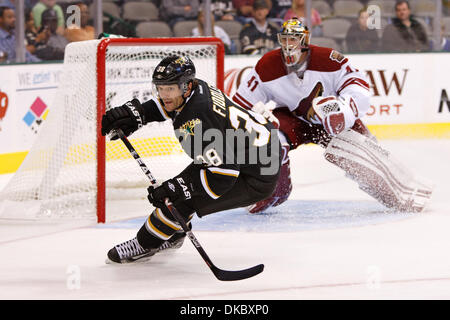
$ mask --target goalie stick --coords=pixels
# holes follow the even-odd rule
[[[165,198],[165,204],[173,216],[180,224],[182,228],[208,266],[218,280],[225,281],[243,280],[254,276],[262,272],[264,268],[263,263],[247,269],[233,271],[223,270],[215,266],[193,233],[189,228],[180,213],[173,207],[168,198]],[[149,179],[151,184],[154,185],[157,183],[153,175],[122,131],[120,128],[114,132],[116,133],[125,145],[144,173]]]

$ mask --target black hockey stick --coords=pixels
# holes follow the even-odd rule
[[[187,235],[201,256],[218,280],[225,281],[243,280],[254,276],[262,272],[264,268],[263,263],[247,269],[234,271],[229,271],[220,269],[214,265],[197,239],[186,223],[184,219],[176,209],[172,205],[169,201],[169,199],[165,199],[165,204],[173,216],[180,224]],[[125,145],[133,157],[138,163],[141,169],[149,179],[152,185],[156,184],[156,180],[148,168],[127,138],[124,134],[122,130],[119,129],[115,131]]]

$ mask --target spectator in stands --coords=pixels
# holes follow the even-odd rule
[[[14,35],[15,21],[16,19],[14,10],[8,7],[0,7],[0,49],[4,54],[4,58],[6,62],[15,62],[16,56],[15,48],[16,44],[15,33]],[[26,51],[25,56],[26,62],[36,62],[41,60],[27,51]]]
[[[198,0],[162,0],[159,10],[160,14],[161,20],[166,21],[172,29],[177,22],[187,20],[193,20],[197,18],[200,4]]]
[[[215,23],[214,15],[215,14],[211,13],[211,20],[212,36],[220,38],[224,44],[225,49],[225,53],[227,54],[231,53],[231,48],[232,44],[229,36],[224,29],[219,26],[216,26]],[[200,10],[198,15],[197,22],[197,26],[192,31],[192,36],[195,37],[206,36],[205,31],[205,19],[204,15],[203,10]]]
[[[39,30],[42,25],[42,14],[45,10],[50,9],[56,10],[57,18],[57,34],[62,35],[64,34],[64,25],[65,27],[64,14],[62,8],[57,3],[56,5],[56,0],[40,0],[33,8],[32,10],[36,28]]]
[[[427,51],[429,47],[428,37],[423,27],[420,22],[413,18],[411,14],[409,2],[405,0],[396,1],[395,10],[396,18],[393,18],[392,23],[385,28],[382,38],[383,51],[394,52],[414,52]]]
[[[288,10],[292,7],[292,0],[272,0],[272,7],[269,13],[268,17],[273,18],[279,18],[277,19],[283,20],[284,16]]]
[[[346,36],[346,43],[348,51],[353,52],[375,52],[379,51],[379,39],[376,29],[368,29],[368,21],[369,15],[367,11],[367,6],[359,11],[358,20],[349,29]]]
[[[0,6],[3,7],[7,7],[15,10],[15,1],[13,0],[0,0]]]
[[[265,0],[255,0],[252,7],[253,9],[253,16],[250,22],[244,26],[240,33],[239,37],[241,42],[242,52],[245,54],[264,54],[278,46],[277,35],[278,27],[267,21],[267,16],[271,8]]]
[[[283,18],[284,21],[291,19],[296,17],[302,20],[306,21],[306,15],[305,10],[306,12],[305,0],[292,0],[292,5],[290,9],[289,8]],[[322,36],[322,31],[321,26],[322,22],[321,17],[319,13],[316,9],[312,8],[311,11],[311,36]]]
[[[442,0],[443,4],[443,8],[445,13],[445,15],[450,16],[450,1],[448,0]]]
[[[445,37],[443,38],[442,39],[441,45],[440,47],[440,51],[449,52],[450,52],[450,38]]]
[[[5,52],[0,50],[0,64],[6,62],[7,58],[7,53]]]
[[[443,22],[441,25],[441,42],[439,46],[438,45],[438,50],[446,52],[450,52],[450,38],[446,37],[445,36],[445,25]]]
[[[212,0],[211,3],[211,10],[213,13],[216,21],[230,21],[235,19],[236,11],[233,6],[232,0]]]
[[[39,44],[36,48],[36,55],[43,60],[61,60],[64,58],[64,54],[65,46],[69,43],[65,37],[58,34],[56,32],[58,24],[58,20],[56,11],[52,9],[46,9],[42,14],[42,24],[41,28],[38,32],[49,32],[50,34],[48,40],[44,43]]]
[[[232,0],[233,5],[236,10],[236,15],[235,19],[243,24],[246,24],[250,22],[253,17],[253,4],[255,0]],[[269,12],[272,7],[272,3],[271,0],[266,0],[266,2],[269,8]]]
[[[25,11],[25,34],[26,48],[30,53],[35,54],[37,45],[43,44],[47,42],[50,36],[49,30],[44,30],[38,34],[35,25],[33,14],[30,9]]]
[[[0,0],[0,6],[5,6],[11,8],[15,10],[16,5],[16,1],[14,0]],[[29,9],[38,1],[34,0],[25,0],[24,3],[24,5],[25,9]]]
[[[236,20],[243,24],[245,24],[251,20],[253,12],[253,4],[254,0],[232,0],[233,6],[236,10]]]
[[[64,35],[69,42],[72,42],[88,40],[92,40],[96,38],[95,33],[95,27],[88,25],[89,19],[89,13],[88,6],[81,2],[76,5],[80,8],[80,25],[73,24],[67,27]]]

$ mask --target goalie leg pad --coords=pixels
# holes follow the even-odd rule
[[[375,136],[371,133],[367,127],[361,120],[362,119],[357,119],[354,124],[352,128],[351,128],[352,130],[357,132],[370,138],[373,140],[376,140]]]
[[[342,133],[333,138],[326,149],[324,155],[327,160],[344,170],[349,177],[358,183],[360,188],[386,206],[404,212],[421,212],[431,197],[432,191],[432,187],[430,183],[418,177],[410,170],[394,158],[391,154],[370,138],[362,135],[354,131],[350,130]]]

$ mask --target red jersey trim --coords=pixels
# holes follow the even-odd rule
[[[341,94],[339,93],[345,88],[350,85],[358,85],[368,90],[370,90],[369,84],[365,81],[363,79],[357,78],[348,78],[344,83],[337,91],[337,94]]]
[[[236,94],[232,97],[232,100],[242,107],[246,109],[252,109],[252,104],[249,102],[238,93],[234,93]]]

